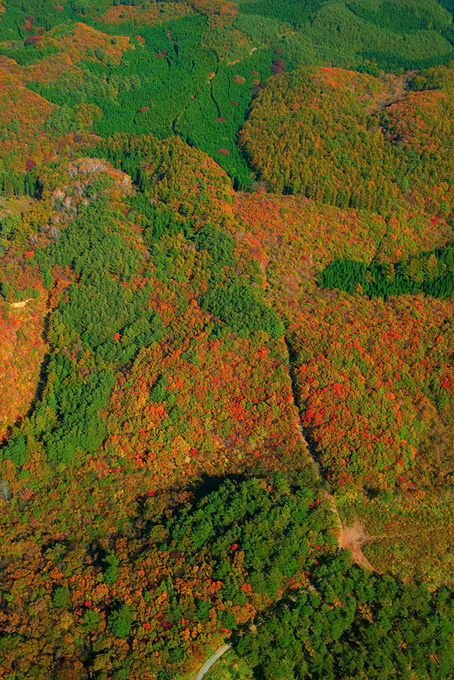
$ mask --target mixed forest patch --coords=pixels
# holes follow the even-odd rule
[[[335,68],[305,68],[270,80],[259,96],[241,134],[241,143],[259,177],[279,193],[301,194],[320,202],[387,215],[399,199],[404,197],[433,211],[434,216],[448,214],[452,209],[452,199],[448,188],[453,182],[452,167],[453,111],[451,84],[445,86],[442,81],[436,89],[403,91],[400,100],[382,109],[377,105],[395,81],[383,81],[372,76]]]
[[[453,567],[454,318],[453,313],[453,13],[451,0],[364,1],[184,0],[180,2],[4,0],[0,9],[0,211],[0,565],[0,671],[6,677],[87,680],[172,680],[193,677],[213,650],[227,640],[238,643],[208,676],[228,680],[357,677],[449,678],[454,664]]]
[[[449,224],[434,223],[421,212],[410,215],[400,208],[387,219],[377,215],[321,205],[305,198],[286,196],[279,198],[262,194],[236,196],[233,213],[247,231],[242,240],[260,261],[266,274],[266,296],[287,322],[286,338],[289,346],[294,393],[305,433],[322,468],[334,488],[343,524],[351,527],[359,517],[374,540],[363,545],[365,553],[380,571],[428,577],[436,581],[448,579],[452,564],[452,497],[444,491],[451,488],[452,392],[452,302],[421,294],[409,295],[397,288],[387,298],[370,299],[356,283],[344,293],[323,288],[318,284],[327,271],[336,271],[345,256],[358,258],[356,266],[385,272],[394,269],[389,257],[396,251],[419,253],[406,261],[418,270],[428,259],[426,245],[442,244],[449,236]],[[349,277],[343,278],[342,288],[347,288]]]

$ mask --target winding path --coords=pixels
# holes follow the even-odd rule
[[[323,493],[326,499],[330,501],[331,507],[337,521],[339,532],[338,540],[339,544],[339,548],[346,548],[351,551],[354,561],[372,572],[378,573],[363,554],[361,548],[362,543],[369,539],[362,531],[362,527],[353,527],[351,530],[344,527],[339,513],[334,495],[325,490]],[[315,452],[305,435],[299,416],[296,424],[299,436],[304,446],[307,450],[317,475],[319,479],[322,483],[326,481],[321,468],[317,460]],[[232,643],[226,643],[219,648],[214,653],[204,664],[195,678],[195,680],[203,680],[206,674],[221,656],[232,647]],[[295,391],[294,378],[292,368],[290,368],[290,374],[295,405],[298,406],[295,396]],[[292,365],[290,358],[290,348],[286,342],[289,355],[289,363],[291,367]]]
[[[362,526],[357,523],[351,528],[345,527],[342,522],[334,494],[324,490],[323,493],[324,497],[330,502],[332,510],[336,518],[339,531],[338,540],[339,548],[350,550],[352,558],[355,563],[372,572],[378,573],[377,571],[362,552],[362,545],[372,538],[367,536]],[[298,430],[302,441],[307,448],[314,467],[321,482],[325,481],[321,468],[316,457],[315,452],[306,438],[302,427],[300,421],[297,422]]]
[[[229,650],[233,646],[229,643],[225,643],[208,659],[200,670],[195,679],[196,680],[202,680],[206,674],[210,669],[223,654]]]

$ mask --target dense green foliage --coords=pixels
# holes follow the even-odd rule
[[[205,87],[195,99],[193,103],[184,110],[176,122],[174,131],[189,143],[207,152],[231,175],[236,188],[246,188],[251,182],[252,178],[250,170],[237,145],[238,133],[246,118],[252,102],[253,80],[261,81],[270,76],[273,56],[269,50],[260,50],[238,64],[226,66],[221,64],[211,82],[209,87]]]
[[[326,0],[310,0],[306,2],[295,2],[291,0],[285,0],[281,1],[277,0],[244,0],[240,0],[239,5],[242,12],[249,14],[277,19],[282,22],[287,22],[296,26],[300,26],[308,19],[323,5]]]
[[[349,4],[349,9],[359,16],[378,26],[397,32],[406,33],[425,29],[429,27],[438,30],[443,30],[450,26],[452,19],[449,13],[438,2],[427,0],[423,2],[419,0],[407,0],[401,3],[395,3],[390,0],[374,1],[357,0]]]
[[[276,314],[266,303],[259,303],[252,290],[247,286],[235,283],[225,286],[218,286],[203,296],[201,303],[202,308],[218,318],[240,336],[246,336],[253,330],[266,331],[271,337],[280,338],[283,334],[283,326]]]
[[[184,509],[176,520],[172,519],[167,526],[168,538],[160,549],[184,552],[188,565],[198,564],[201,555],[209,556],[212,578],[223,583],[221,593],[225,599],[237,604],[247,603],[246,591],[239,583],[237,570],[239,565],[244,569],[253,592],[275,598],[288,579],[297,578],[306,565],[313,562],[313,550],[316,541],[320,545],[333,542],[329,533],[322,533],[323,511],[315,506],[313,510],[316,492],[308,490],[306,483],[311,478],[297,480],[295,486],[283,475],[278,474],[266,485],[261,480],[228,481],[193,508]],[[235,627],[234,617],[226,610],[225,615],[227,629]],[[236,561],[233,554],[238,551],[239,557]]]
[[[62,6],[62,12],[57,12],[56,7],[57,3],[53,0],[8,0],[6,4],[6,12],[1,16],[0,27],[0,40],[9,40],[26,39],[30,34],[35,32],[38,28],[42,30],[48,30],[58,24],[66,22],[71,15],[72,2],[66,3],[67,8],[66,12]],[[27,22],[27,16],[31,18]]]
[[[410,257],[401,262],[382,264],[373,261],[368,268],[364,262],[334,260],[322,272],[320,278],[321,285],[330,288],[337,288],[352,294],[356,292],[364,293],[370,297],[381,297],[386,298],[392,295],[413,294],[423,293],[435,297],[448,298],[454,289],[454,247],[450,245],[440,250],[429,253],[424,253],[416,257]]]
[[[117,132],[131,132],[131,121],[137,133],[152,131],[158,137],[165,137],[172,133],[172,125],[179,114],[189,103],[193,94],[204,85],[210,72],[215,68],[216,60],[214,53],[201,45],[203,35],[206,30],[206,19],[201,16],[182,18],[172,26],[170,35],[168,27],[141,28],[143,44],[135,40],[135,49],[126,51],[120,65],[96,61],[96,51],[92,50],[95,60],[81,64],[82,70],[70,75],[65,72],[52,86],[35,84],[35,89],[48,99],[61,105],[79,103],[86,101],[99,105],[104,114],[102,120],[95,125],[95,131],[105,137]],[[138,28],[122,26],[122,33],[134,35]]]
[[[0,196],[4,196],[7,198],[14,196],[24,196],[22,195],[34,196],[39,195],[40,190],[39,173],[34,171],[23,174],[19,174],[8,172],[4,172],[0,173]]]
[[[431,594],[425,585],[402,585],[389,578],[371,575],[357,567],[351,568],[345,558],[336,558],[322,564],[315,570],[311,586],[305,590],[294,594],[259,621],[256,633],[246,632],[238,643],[237,654],[244,657],[254,672],[254,678],[262,680],[291,680],[308,677],[318,680],[383,679],[399,678],[425,680],[451,678],[454,660],[453,615],[454,600],[449,590],[445,588]]]

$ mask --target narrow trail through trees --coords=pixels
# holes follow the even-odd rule
[[[195,678],[195,680],[202,680],[206,674],[210,669],[218,660],[223,654],[229,650],[233,646],[229,643],[226,643],[219,648],[218,648],[208,660],[204,664]]]
[[[323,492],[325,499],[330,503],[332,511],[336,518],[339,532],[338,535],[338,541],[339,549],[348,549],[351,553],[352,559],[355,563],[372,572],[378,573],[363,553],[361,546],[369,539],[363,526],[357,523],[351,528],[344,527],[336,502],[335,496],[325,488]],[[298,418],[297,427],[299,435],[304,446],[307,450],[318,478],[324,487],[329,484],[323,474],[314,449],[306,435],[302,426],[299,413],[300,407],[297,396],[296,385],[293,368],[292,349],[287,339],[285,341],[288,353],[289,371],[291,382],[293,399],[298,411]]]

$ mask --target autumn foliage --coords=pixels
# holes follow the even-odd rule
[[[405,11],[391,3],[323,3],[192,1],[131,4],[6,0],[0,16],[0,106],[6,111],[0,132],[0,674],[11,679],[170,680],[194,676],[210,651],[234,635],[255,676],[279,680],[311,670],[317,678],[345,674],[345,658],[382,672],[448,677],[452,654],[454,370],[453,265],[453,68],[448,63],[451,15],[437,3],[407,2]],[[350,556],[337,553],[343,537],[360,522],[364,564],[383,577],[349,566]],[[280,648],[283,628],[292,654],[260,666],[270,649]],[[427,57],[423,71],[412,50],[419,39]],[[388,634],[389,659],[371,648]]]

